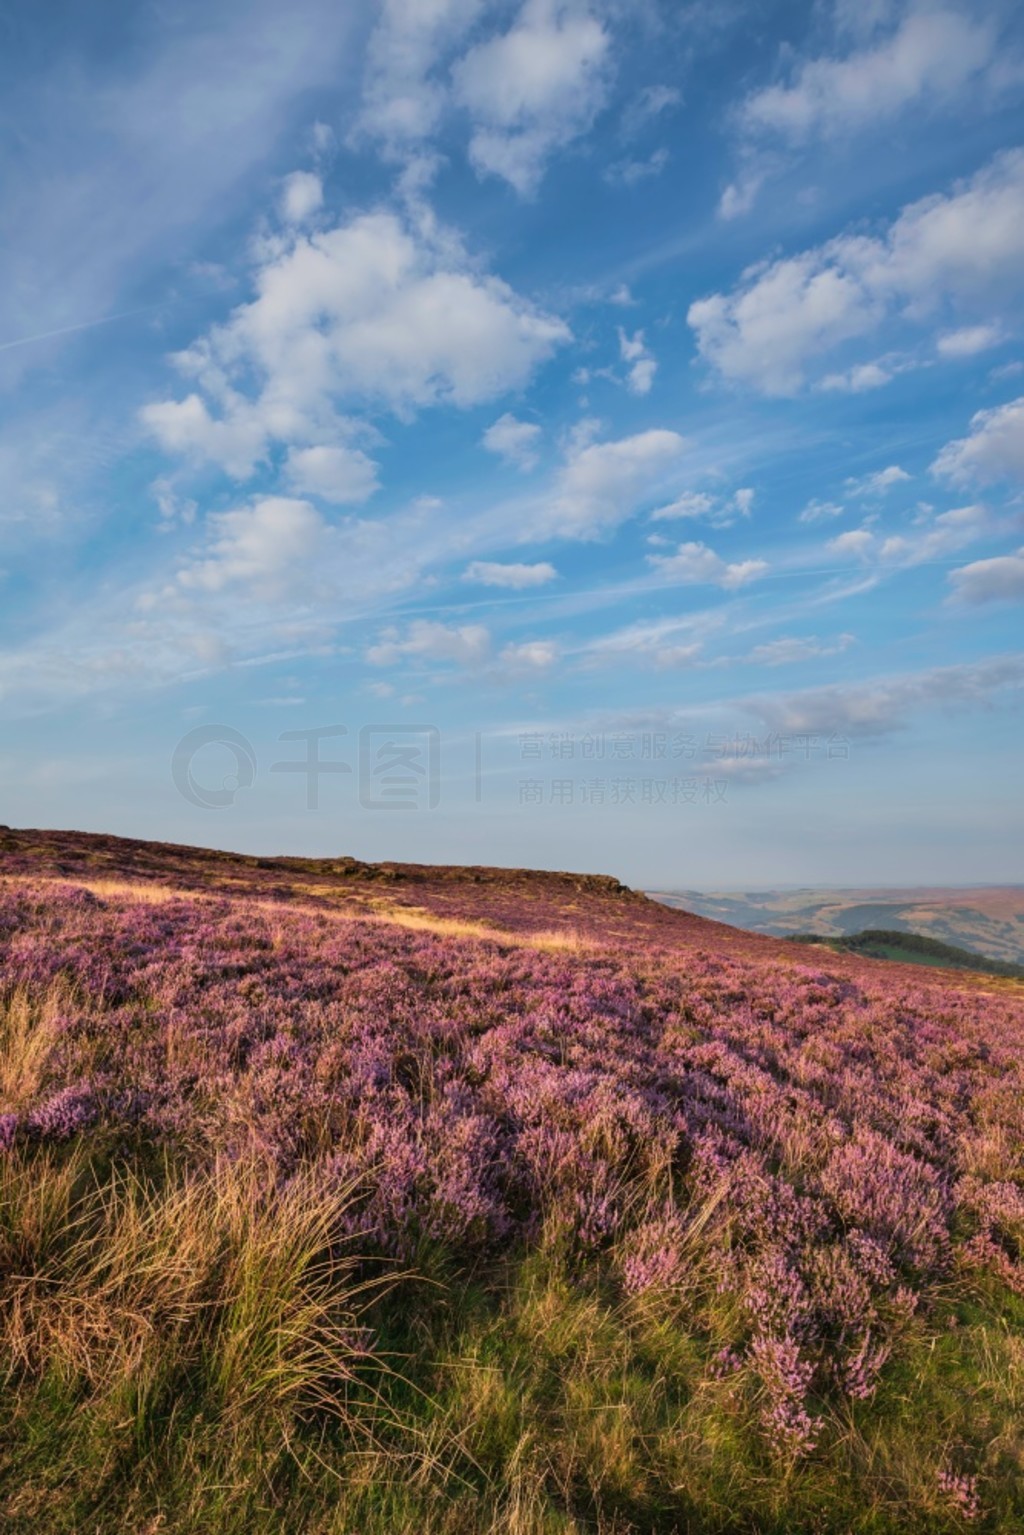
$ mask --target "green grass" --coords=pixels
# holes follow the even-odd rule
[[[758,1427],[756,1382],[744,1372],[717,1381],[710,1363],[728,1329],[727,1305],[699,1276],[678,1292],[626,1303],[604,1280],[599,1262],[580,1263],[551,1230],[539,1245],[488,1271],[462,1272],[438,1249],[423,1251],[415,1274],[400,1276],[359,1264],[332,1231],[345,1195],[327,1198],[300,1180],[286,1200],[264,1198],[252,1169],[223,1169],[200,1181],[162,1163],[134,1168],[78,1153],[9,1157],[0,1178],[0,1526],[7,1535],[213,1535],[623,1535],[697,1531],[820,1532],[954,1531],[964,1527],[939,1490],[940,1469],[965,1470],[979,1477],[986,1515],[975,1528],[1010,1532],[1024,1526],[1024,1301],[997,1286],[949,1285],[930,1314],[916,1318],[875,1399],[839,1410],[822,1401],[819,1448],[800,1464],[778,1460]],[[373,1327],[385,1369],[358,1351],[363,1327]]]
[[[1024,969],[920,934],[882,929],[866,929],[857,933],[839,937],[831,937],[813,933],[790,934],[793,942],[818,944],[837,952],[848,952],[870,957],[940,968],[965,970],[1012,979],[1024,979]]]

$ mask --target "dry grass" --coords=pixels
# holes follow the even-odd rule
[[[120,1419],[142,1415],[172,1380],[193,1379],[220,1415],[226,1432],[247,1431],[270,1417],[285,1437],[302,1414],[319,1413],[362,1424],[371,1420],[349,1410],[365,1358],[359,1317],[368,1299],[368,1283],[356,1281],[356,1258],[341,1233],[350,1191],[323,1186],[307,1175],[276,1188],[260,1164],[224,1163],[203,1174],[149,1180],[115,1167],[100,1180],[80,1151],[67,1156],[11,1154],[0,1161],[0,1271],[7,1276],[0,1295],[0,1355],[8,1384],[54,1379]]]
[[[71,1001],[69,987],[59,980],[40,997],[33,997],[24,989],[18,988],[5,1001],[0,999],[0,1101],[6,1111],[16,1110],[38,1096],[57,1042],[61,1016]]]
[[[350,921],[371,921],[441,937],[484,940],[511,947],[527,947],[549,952],[581,952],[593,949],[596,945],[574,928],[527,931],[505,929],[490,922],[443,916],[422,907],[394,904],[370,897],[340,891],[336,886],[304,884],[292,887],[297,895],[332,901],[331,914]]]
[[[0,889],[11,886],[83,889],[101,900],[108,900],[124,904],[161,905],[180,900],[201,899],[204,893],[186,888],[162,885],[146,881],[126,881],[122,880],[43,877],[15,875],[0,876]]]

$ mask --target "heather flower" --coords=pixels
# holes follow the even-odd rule
[[[347,1222],[364,1247],[412,1262],[424,1240],[470,1261],[557,1233],[572,1236],[595,1269],[611,1270],[630,1296],[677,1288],[691,1273],[730,1297],[730,1361],[745,1350],[762,1383],[764,1419],[780,1449],[802,1454],[815,1438],[808,1397],[812,1381],[848,1397],[870,1396],[932,1284],[954,1264],[996,1275],[1023,1293],[1024,1193],[1017,1180],[1024,1121],[1024,1026],[1015,999],[951,990],[940,980],[850,963],[842,976],[765,958],[761,941],[722,933],[712,954],[674,913],[569,886],[535,901],[501,880],[452,881],[441,891],[430,875],[403,875],[387,897],[416,910],[503,929],[501,941],[407,930],[344,903],[343,893],[288,902],[280,871],[252,870],[252,892],[151,904],[95,899],[71,878],[0,888],[0,1003],[17,992],[48,1013],[50,1036],[44,1076],[27,1076],[0,1119],[0,1149],[22,1136],[50,1141],[86,1135],[97,1122],[181,1148],[196,1166],[257,1153],[282,1180],[311,1164],[357,1191]],[[560,898],[590,947],[568,954],[530,946],[529,934],[558,924]]]
[[[682,1280],[684,1269],[683,1246],[684,1224],[678,1212],[669,1206],[659,1217],[645,1222],[632,1233],[627,1251],[622,1261],[622,1283],[627,1294],[634,1295],[670,1289]]]
[[[84,1131],[94,1124],[98,1111],[92,1091],[69,1087],[59,1091],[41,1103],[28,1115],[28,1128],[42,1139],[67,1140]]]
[[[724,1347],[715,1354],[710,1367],[710,1373],[713,1379],[720,1380],[725,1379],[739,1371],[743,1364],[743,1358],[740,1353],[729,1347]]]
[[[968,1522],[973,1522],[982,1516],[977,1477],[966,1473],[958,1473],[948,1469],[940,1469],[937,1475],[938,1486],[941,1493],[958,1516]]]
[[[799,1344],[792,1336],[771,1337],[759,1332],[750,1344],[750,1357],[761,1379],[764,1392],[761,1409],[761,1425],[772,1443],[788,1457],[795,1458],[809,1453],[815,1446],[817,1429],[806,1407],[806,1397],[814,1372],[813,1365],[801,1356]]]

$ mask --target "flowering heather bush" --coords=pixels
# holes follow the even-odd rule
[[[1024,1014],[1015,997],[844,957],[834,974],[802,961],[801,951],[716,944],[717,927],[652,907],[646,944],[637,944],[648,904],[602,887],[586,898],[492,890],[484,901],[494,937],[406,927],[394,917],[415,908],[422,923],[469,920],[477,885],[420,881],[406,907],[317,892],[287,899],[266,889],[260,872],[236,893],[194,889],[139,900],[129,891],[22,873],[0,884],[0,1025],[22,1065],[6,1068],[0,1112],[0,1156],[89,1144],[115,1157],[149,1146],[200,1169],[259,1161],[284,1192],[299,1178],[347,1192],[338,1229],[365,1255],[416,1267],[434,1249],[472,1270],[557,1243],[579,1275],[599,1273],[626,1306],[651,1300],[685,1309],[688,1327],[705,1342],[709,1381],[740,1382],[770,1451],[793,1463],[813,1452],[823,1411],[874,1397],[917,1315],[959,1273],[1024,1292]],[[944,1492],[973,1519],[967,1485],[951,1479]],[[576,947],[552,947],[551,933],[570,921]]]

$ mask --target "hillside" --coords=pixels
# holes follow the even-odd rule
[[[792,889],[739,892],[701,892],[690,890],[651,892],[662,903],[768,935],[787,936],[803,933],[835,937],[851,936],[872,928],[920,935],[1012,965],[1024,965],[1024,885],[994,887],[928,887],[909,889]]]
[[[108,837],[3,829],[0,833],[0,1274],[0,1520],[5,1531],[358,1532],[656,1535],[679,1531],[1015,1530],[1024,1518],[1021,1363],[1024,1358],[1024,990],[1013,980],[891,964],[740,931],[657,903],[599,875],[240,856]]]
[[[834,952],[859,954],[865,957],[996,976],[1016,980],[1024,980],[1024,969],[921,935],[896,930],[866,929],[855,934],[839,938],[800,933],[792,935],[792,942],[814,944]]]

